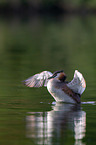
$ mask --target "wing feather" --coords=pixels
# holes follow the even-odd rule
[[[84,91],[86,87],[86,83],[84,77],[83,76],[79,71],[75,70],[74,76],[73,80],[69,83],[66,85],[72,90],[74,90],[72,91],[81,95]]]
[[[48,71],[44,71],[38,74],[35,74],[35,75],[23,81],[25,83],[23,84],[29,87],[42,87],[44,84],[45,88],[47,86],[48,78],[52,76],[52,73]]]

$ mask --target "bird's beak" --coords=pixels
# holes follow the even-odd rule
[[[53,74],[52,76],[47,79],[51,79],[55,77]]]

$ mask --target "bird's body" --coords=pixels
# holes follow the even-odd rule
[[[47,88],[49,92],[53,97],[56,101],[57,102],[68,102],[73,103],[77,102],[80,103],[80,95],[78,98],[78,94],[76,94],[69,88],[68,87],[66,82],[60,82],[56,79],[55,78],[53,79],[49,81],[48,80]],[[73,98],[74,96],[74,100]]]
[[[74,76],[72,81],[70,82],[65,81],[66,79],[66,74],[62,71],[57,71],[52,74],[52,73],[48,71],[44,71],[39,74],[37,74],[31,77],[24,81],[24,83],[26,86],[33,87],[40,87],[44,85],[46,88],[46,85],[49,92],[53,97],[56,101],[57,102],[61,102],[74,103],[78,103],[82,102],[80,100],[81,95],[84,91],[86,87],[86,83],[84,78],[81,73],[76,70],[75,71]]]

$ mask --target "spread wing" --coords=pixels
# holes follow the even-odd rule
[[[42,87],[44,84],[45,88],[47,86],[48,78],[52,76],[52,73],[48,71],[44,71],[38,74],[35,74],[35,75],[23,81],[25,83],[23,84],[29,87]]]
[[[82,74],[76,70],[75,71],[73,80],[69,83],[67,85],[72,91],[81,95],[84,91],[86,87],[86,83],[84,78]]]

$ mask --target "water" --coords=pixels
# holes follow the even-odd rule
[[[95,135],[96,131],[96,101],[95,96],[96,80],[95,76],[96,72],[95,64],[96,66],[96,20],[95,16],[84,16],[86,17],[78,16],[63,16],[59,18],[49,18],[51,17],[44,18],[40,17],[30,18],[25,20],[17,17],[9,19],[0,19],[0,85],[0,144],[7,145],[14,145],[45,144],[54,144],[58,145],[63,144],[68,145],[72,144],[77,145],[85,145],[96,144],[96,139]],[[81,106],[77,106],[70,104],[65,104],[51,103],[55,101],[54,100],[44,87],[38,89],[34,88],[28,88],[24,86],[21,81],[27,78],[36,73],[47,70],[52,72],[63,69],[67,75],[68,80],[71,80],[73,78],[74,70],[77,69],[83,74],[87,84],[87,87],[85,91],[82,96],[82,102]]]
[[[82,143],[82,140],[84,136],[85,138],[86,126],[86,112],[80,110],[80,108],[71,104],[58,104],[58,103],[54,106],[52,106],[52,108],[53,110],[46,112],[29,112],[30,115],[27,115],[26,120],[26,125],[27,131],[26,133],[28,138],[33,138],[37,139],[35,141],[36,144],[67,144],[69,143],[70,145],[70,141],[74,143],[75,144]],[[73,137],[75,140],[75,142],[73,142]]]

